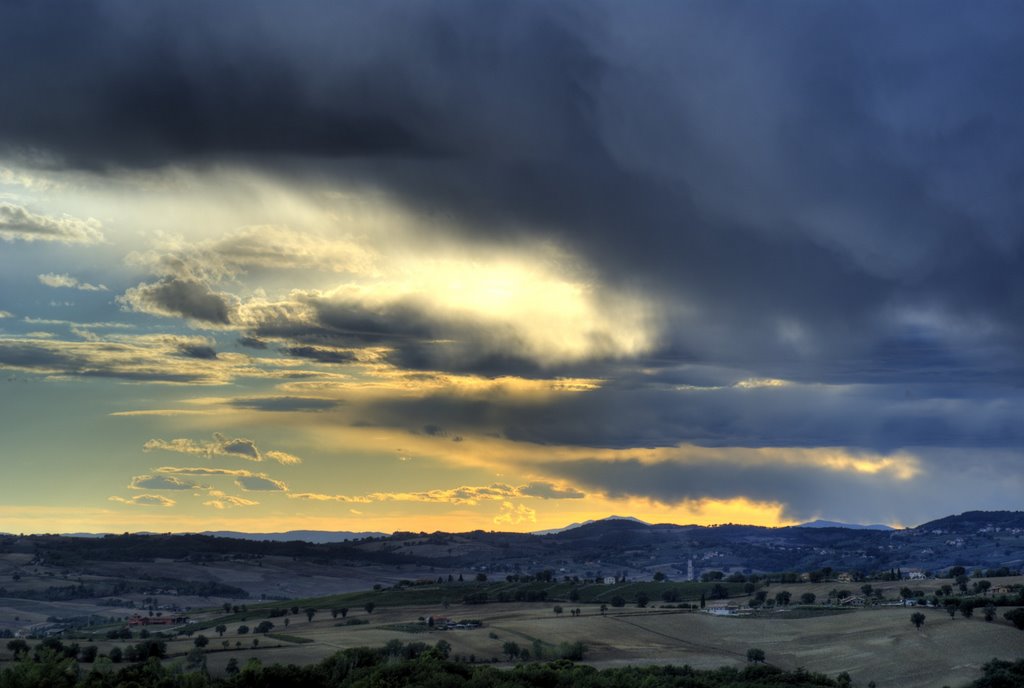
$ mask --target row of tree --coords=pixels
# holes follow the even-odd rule
[[[563,656],[555,661],[523,663],[511,670],[500,670],[491,666],[451,661],[451,646],[443,640],[432,646],[422,643],[405,643],[395,640],[380,648],[357,648],[341,651],[313,666],[264,666],[255,658],[242,665],[238,661],[229,662],[227,678],[212,678],[206,670],[201,653],[189,656],[184,663],[168,666],[155,657],[114,671],[106,670],[81,671],[76,660],[52,649],[43,649],[38,657],[22,657],[0,673],[0,688],[228,688],[368,688],[381,685],[396,688],[539,688],[549,686],[572,686],[576,688],[663,688],[688,685],[710,688],[762,688],[775,685],[797,688],[824,688],[848,686],[848,682],[801,670],[787,672],[763,663],[763,653],[754,652],[748,667],[699,670],[686,666],[648,666],[600,670],[571,661],[582,658],[585,648],[581,643],[563,643],[555,647],[536,643],[530,649],[506,642],[505,655],[517,660]]]

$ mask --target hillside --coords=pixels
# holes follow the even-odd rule
[[[686,579],[691,563],[696,577],[706,572],[798,572],[828,569],[868,574],[899,568],[938,571],[957,565],[969,568],[1018,570],[1024,566],[1024,512],[975,512],[942,518],[911,529],[888,531],[834,527],[797,527],[775,528],[729,524],[714,526],[650,524],[628,519],[609,519],[546,535],[476,531],[461,533],[403,533],[322,544],[294,540],[283,542],[206,535],[130,534],[90,538],[47,535],[1,537],[0,596],[58,600],[108,596],[159,588],[199,594],[285,598],[324,594],[371,584],[426,579],[462,573],[495,576],[550,570],[554,576],[651,578],[658,571],[673,580]]]

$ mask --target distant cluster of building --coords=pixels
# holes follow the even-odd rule
[[[468,630],[482,627],[482,622],[477,620],[467,620],[455,621],[446,617],[434,616],[428,618],[428,625],[437,630]]]
[[[129,626],[141,626],[162,625],[171,626],[188,624],[189,618],[185,616],[144,616],[136,614],[130,617],[127,622]]]

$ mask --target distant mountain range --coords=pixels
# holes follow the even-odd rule
[[[943,571],[954,565],[985,570],[1019,570],[1024,568],[1024,511],[972,511],[904,529],[818,521],[800,526],[774,528],[733,524],[709,526],[646,523],[638,519],[616,516],[535,534],[476,530],[459,533],[396,532],[390,535],[370,532],[291,531],[280,533],[244,533],[229,531],[189,534],[144,534],[73,537],[48,535],[0,536],[0,551],[31,553],[43,562],[111,561],[151,561],[157,558],[194,562],[279,555],[312,565],[399,566],[433,572],[436,568],[484,571],[494,575],[546,569],[588,577],[602,573],[643,579],[660,572],[674,579],[687,575],[691,560],[697,576],[705,571],[742,572],[803,572],[829,567],[837,571],[873,572],[916,568],[925,571]]]
[[[363,539],[367,537],[383,537],[390,534],[373,531],[361,532],[339,531],[299,530],[282,532],[268,533],[249,533],[234,531],[205,531],[199,534],[220,537],[259,541],[283,542],[302,541],[317,544],[344,542]]]
[[[813,528],[841,528],[857,530],[868,530],[891,531],[896,529],[890,526],[882,524],[873,524],[867,525],[847,523],[817,519],[813,521],[801,524],[796,527]]]
[[[256,541],[285,542],[299,541],[315,544],[337,543],[363,539],[367,537],[385,537],[391,534],[374,531],[359,532],[341,531],[298,530],[267,533],[250,533],[235,531],[205,531],[196,534],[218,537]],[[61,534],[66,537],[83,538],[101,538],[113,534],[105,533],[93,533],[77,532]],[[132,534],[141,535],[155,535],[156,533],[143,531]]]
[[[532,535],[548,535],[562,533],[591,524],[612,521],[627,521],[644,525],[653,525],[634,517],[612,515],[601,519],[576,522],[560,528],[532,531]],[[821,519],[801,524],[796,527],[817,528],[843,528],[857,530],[867,530],[890,531],[897,529],[883,524],[874,524],[866,525],[823,520]]]

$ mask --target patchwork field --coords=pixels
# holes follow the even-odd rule
[[[745,664],[747,648],[762,648],[769,662],[786,669],[803,668],[832,675],[847,670],[856,684],[916,688],[963,685],[977,677],[982,664],[994,657],[1013,659],[1024,657],[1024,634],[1002,619],[989,623],[980,618],[951,618],[942,610],[925,610],[927,619],[920,632],[910,623],[910,609],[876,608],[804,617],[798,610],[757,617],[720,617],[694,611],[626,608],[601,613],[598,605],[579,605],[581,616],[556,615],[550,606],[514,604],[451,608],[446,611],[433,606],[380,608],[368,613],[362,609],[350,611],[346,620],[332,618],[328,610],[318,610],[311,623],[303,613],[273,620],[276,624],[270,635],[238,634],[234,621],[222,638],[212,628],[202,632],[210,638],[206,656],[209,670],[220,675],[232,658],[243,664],[254,656],[264,663],[313,663],[342,648],[383,645],[392,639],[435,643],[443,638],[452,645],[452,655],[466,661],[507,663],[502,647],[510,640],[529,650],[536,640],[552,648],[560,643],[580,641],[588,646],[585,662],[599,667],[658,663],[687,664],[700,668]],[[469,617],[483,621],[481,629],[433,631],[418,623],[419,618],[443,614],[454,620]],[[179,662],[194,646],[192,639],[183,638],[168,642],[169,662]],[[102,654],[117,643],[97,639]],[[355,619],[359,625],[338,625]],[[259,620],[245,620],[252,629]]]
[[[145,581],[158,572],[165,576],[201,573],[221,582],[259,586],[292,599],[274,602],[160,594],[160,603],[191,607],[192,635],[167,639],[168,664],[185,662],[198,634],[206,635],[205,659],[212,674],[223,674],[232,659],[243,665],[253,657],[264,663],[312,664],[343,648],[382,645],[394,639],[432,644],[446,640],[455,659],[509,666],[504,644],[513,642],[532,653],[552,651],[562,643],[582,642],[588,648],[583,661],[598,667],[650,664],[687,664],[699,668],[744,665],[749,648],[762,648],[769,663],[791,670],[798,668],[834,675],[846,670],[857,684],[922,688],[963,685],[978,677],[981,665],[993,658],[1024,659],[1024,635],[1001,617],[1010,607],[999,607],[996,621],[985,622],[980,611],[971,618],[949,617],[945,610],[891,606],[844,609],[825,607],[792,607],[751,616],[719,616],[675,606],[695,605],[712,584],[646,581],[617,585],[571,584],[563,580],[518,582],[472,581],[387,588],[396,575],[414,577],[415,572],[362,566],[357,577],[346,567],[333,567],[327,577],[322,566],[294,565],[289,577],[287,558],[266,557],[262,566],[234,562],[197,566],[168,561],[93,565],[85,576]],[[50,601],[0,598],[0,628],[14,631],[52,617],[95,615],[126,618],[144,609],[144,597],[135,593],[123,595],[138,605],[133,609],[111,605],[102,599]],[[22,574],[10,586],[21,590],[76,583],[77,577],[61,575],[15,554],[0,558],[0,565]],[[763,589],[769,599],[785,589],[795,602],[808,592],[823,603],[835,589],[860,593],[861,583],[774,583]],[[122,625],[119,621],[73,630],[63,641],[98,646],[100,655],[139,641],[138,627],[132,640],[108,640],[105,633]],[[901,586],[930,595],[951,579],[870,583],[888,602],[898,599]],[[423,618],[477,619],[484,624],[476,629],[440,630],[427,627]],[[748,603],[742,584],[730,583],[728,600],[707,600],[708,605]],[[990,578],[993,590],[1021,584],[1023,577]],[[539,593],[548,596],[545,602],[494,602]],[[252,632],[263,619],[275,624],[269,635]],[[915,610],[927,615],[920,631],[909,620]],[[464,598],[487,593],[487,604],[463,604]],[[222,607],[224,602],[248,607],[225,617]],[[635,606],[637,594],[651,599],[648,609]],[[0,646],[0,667],[12,657]],[[624,607],[610,606],[617,596],[627,601]],[[304,613],[307,607],[316,610],[311,622]],[[663,607],[667,592],[676,604]],[[313,597],[328,590],[335,593],[327,597]],[[381,590],[368,589],[381,582]]]

